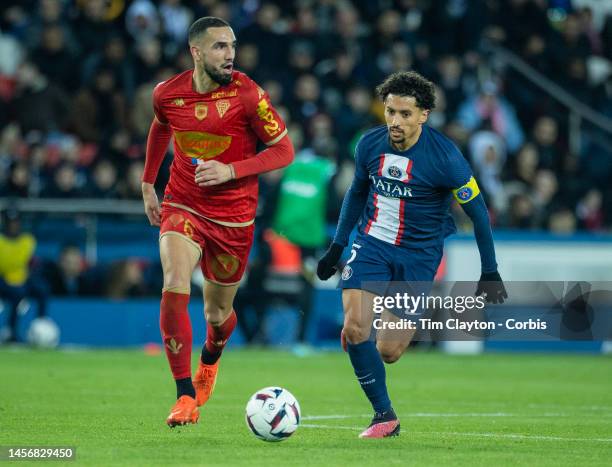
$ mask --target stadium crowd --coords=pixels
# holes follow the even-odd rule
[[[266,89],[287,123],[300,163],[322,172],[320,211],[308,222],[335,223],[341,201],[353,174],[353,148],[362,131],[383,122],[382,105],[374,96],[374,87],[389,73],[413,68],[437,84],[437,105],[428,122],[453,138],[471,163],[488,204],[494,228],[545,230],[561,233],[609,231],[612,221],[612,162],[610,137],[583,123],[579,151],[573,152],[569,143],[568,109],[509,67],[501,66],[486,44],[501,45],[595,110],[612,118],[612,7],[605,2],[582,0],[297,0],[293,1],[219,0],[25,0],[2,2],[0,17],[0,197],[140,199],[147,132],[152,118],[151,93],[156,83],[192,66],[185,35],[193,19],[208,15],[222,17],[233,25],[239,42],[235,64]],[[261,176],[261,226],[272,227],[302,220],[283,217],[296,197],[287,196],[302,173],[294,170],[284,187],[282,173]],[[67,246],[56,269],[71,271],[71,257],[81,253]],[[142,278],[142,267],[128,263],[117,266],[125,277]],[[77,291],[79,280],[58,281],[53,287]],[[317,244],[296,244],[307,250],[324,246],[328,240],[318,235]],[[132,289],[122,294],[141,294],[139,278]],[[168,171],[162,169],[158,187],[164,187]],[[468,225],[458,209],[459,226]]]

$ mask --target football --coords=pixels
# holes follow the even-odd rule
[[[298,402],[294,396],[287,390],[279,387],[266,387],[256,392],[249,400],[247,404],[245,417],[247,425],[253,434],[258,438],[265,441],[281,441],[286,439],[292,435],[298,428],[300,421],[300,407]]]
[[[32,321],[27,334],[27,342],[34,347],[49,349],[57,347],[60,337],[60,333],[59,328],[55,322],[49,318],[44,317],[40,318],[37,318]]]

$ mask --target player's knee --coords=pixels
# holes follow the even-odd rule
[[[365,328],[361,326],[357,323],[347,322],[344,326],[343,330],[348,343],[355,345],[364,342],[368,339],[370,332],[370,328]]]
[[[378,350],[381,357],[384,362],[389,364],[397,362],[401,357],[403,353],[401,348],[393,346],[383,346],[377,345]]]
[[[186,276],[178,271],[171,270],[164,273],[164,289],[168,290],[177,289],[185,289],[190,287],[190,281],[188,277],[183,277]]]
[[[220,326],[228,317],[232,310],[232,306],[230,305],[214,303],[205,306],[205,310],[204,310],[207,323],[214,327]]]

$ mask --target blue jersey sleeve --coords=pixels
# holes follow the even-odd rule
[[[493,240],[487,208],[469,164],[457,148],[454,147],[448,157],[447,175],[448,185],[457,201],[462,207],[473,223],[475,236],[481,259],[482,272],[492,272],[497,270],[497,266]]]
[[[355,175],[352,183],[344,198],[338,222],[336,233],[333,242],[342,245],[343,247],[347,245],[350,234],[362,214],[369,192],[369,180],[365,158],[363,151],[363,137],[357,145],[355,151]]]

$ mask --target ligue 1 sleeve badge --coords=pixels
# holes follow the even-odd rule
[[[457,197],[463,201],[466,201],[470,199],[473,193],[472,189],[466,186],[462,188],[457,192]]]

